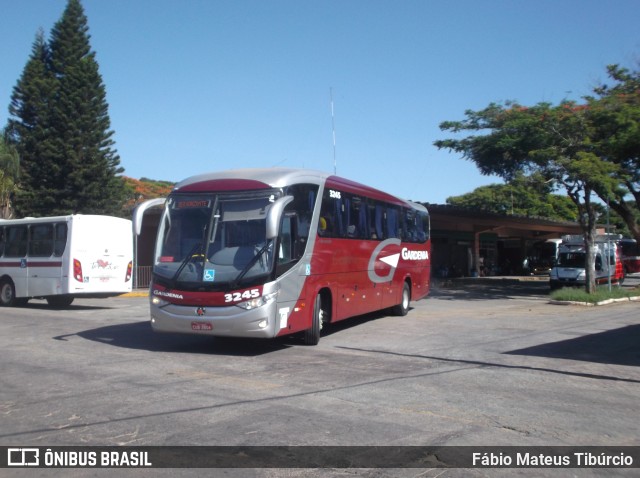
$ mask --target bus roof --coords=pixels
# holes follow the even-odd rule
[[[113,216],[90,214],[85,215],[81,214],[74,214],[72,215],[42,217],[28,217],[17,219],[0,219],[0,225],[10,225],[49,222],[71,222],[85,219],[88,221],[93,221],[97,220],[101,221],[105,220],[114,221],[130,221],[127,219]]]
[[[196,192],[254,190],[270,188],[279,188],[294,184],[302,183],[324,185],[355,194],[360,194],[371,198],[426,211],[425,207],[419,204],[403,200],[374,188],[334,175],[324,172],[308,169],[278,168],[257,168],[255,169],[239,169],[207,173],[189,177],[176,185],[172,192]]]

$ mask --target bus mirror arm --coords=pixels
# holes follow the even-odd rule
[[[284,208],[294,199],[293,196],[285,196],[275,201],[268,210],[266,221],[266,240],[274,239],[278,236],[279,230],[280,219],[282,215]]]
[[[157,207],[164,204],[167,198],[155,198],[144,202],[137,205],[133,211],[132,220],[132,224],[134,231],[136,237],[141,234],[142,224],[143,218],[146,211],[147,210],[154,207]]]

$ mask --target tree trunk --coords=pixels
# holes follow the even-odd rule
[[[585,289],[588,294],[593,294],[596,290],[596,272],[595,268],[596,260],[595,261],[597,251],[595,245],[595,227],[589,229],[585,235],[585,275],[586,273]]]
[[[596,290],[596,274],[595,265],[596,251],[595,242],[597,219],[597,215],[591,203],[591,196],[592,190],[586,186],[584,189],[584,204],[577,203],[579,208],[580,214],[579,222],[583,231],[585,247],[585,289],[588,294],[593,294]]]

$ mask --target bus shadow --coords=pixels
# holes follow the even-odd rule
[[[78,336],[88,340],[117,347],[155,352],[164,352],[213,355],[244,356],[257,356],[299,346],[304,346],[302,333],[269,339],[260,339],[204,336],[172,333],[156,333],[152,331],[149,321],[143,321],[134,323],[113,325],[82,331],[71,335],[53,336],[54,340],[64,341],[73,336]],[[391,315],[387,309],[350,318],[323,326],[321,337],[327,337],[337,333]]]
[[[74,335],[84,339],[115,347],[156,352],[214,355],[245,356],[249,357],[261,355],[285,349],[293,345],[282,339],[242,339],[153,332],[148,321],[127,324],[121,324],[96,328],[79,332]],[[52,338],[63,341],[68,340],[68,336],[58,336]]]
[[[321,337],[327,337],[339,332],[359,326],[369,322],[387,317],[393,314],[388,310],[382,310],[348,318],[340,321],[327,324],[323,326],[322,330]],[[414,308],[410,307],[409,312]]]
[[[549,343],[507,352],[504,354],[533,356],[573,360],[616,365],[640,366],[640,350],[637,346],[640,342],[640,325],[631,325],[620,328],[557,342]]]

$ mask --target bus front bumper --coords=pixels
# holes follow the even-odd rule
[[[279,331],[278,322],[276,318],[277,306],[275,301],[259,307],[247,310],[237,306],[219,307],[202,307],[170,304],[159,306],[152,303],[150,308],[152,329],[156,332],[167,332],[217,336],[256,338],[274,338]]]

